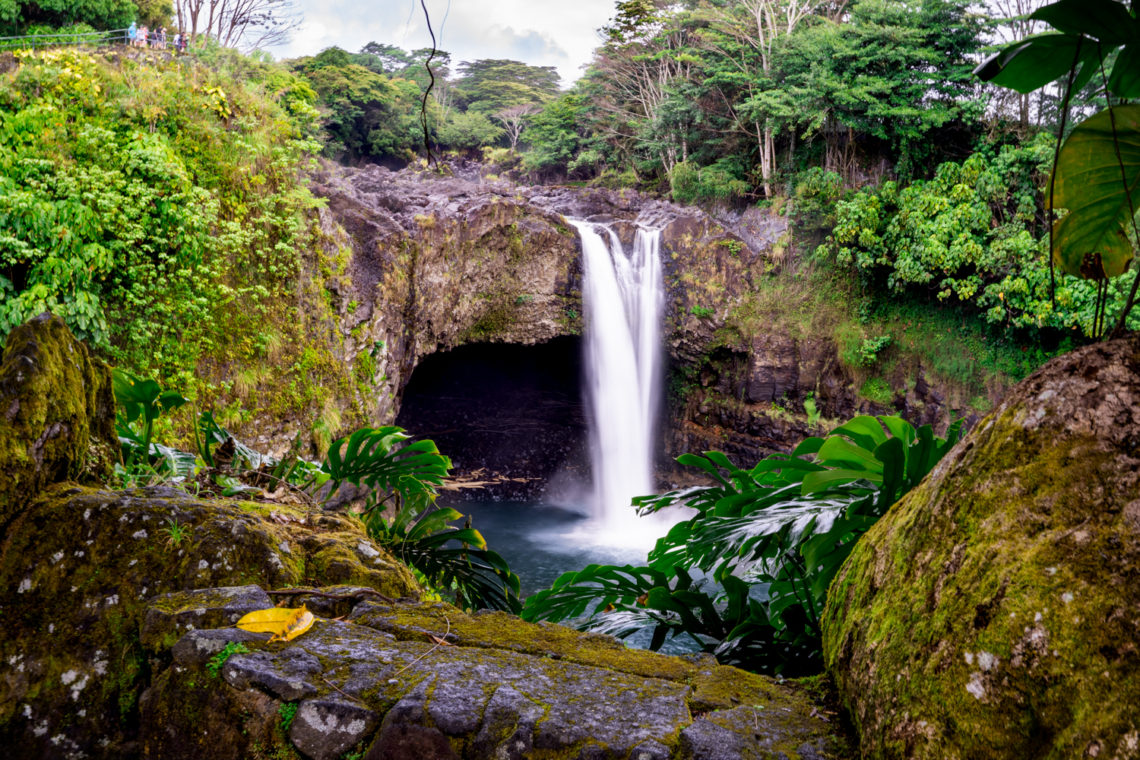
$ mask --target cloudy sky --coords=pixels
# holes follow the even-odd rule
[[[580,67],[589,61],[591,52],[599,41],[596,31],[611,18],[616,0],[449,0],[428,0],[426,4],[438,39],[442,35],[439,47],[451,53],[453,62],[483,58],[509,58],[535,65],[556,66],[566,86],[580,75]],[[355,52],[369,41],[393,44],[408,50],[430,46],[431,42],[418,0],[374,0],[364,3],[354,0],[294,0],[294,5],[303,16],[303,22],[288,44],[271,50],[277,58],[311,55],[333,45]]]

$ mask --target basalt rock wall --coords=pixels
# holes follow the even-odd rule
[[[322,212],[328,240],[350,256],[347,281],[337,294],[348,357],[357,377],[375,392],[365,400],[368,415],[378,424],[394,421],[413,371],[426,357],[461,346],[484,343],[539,344],[582,331],[580,242],[567,217],[608,222],[625,244],[631,243],[637,223],[660,227],[667,292],[665,335],[669,357],[666,425],[662,431],[663,448],[669,458],[687,450],[721,449],[747,462],[775,450],[786,449],[814,430],[803,412],[803,402],[811,393],[823,419],[841,418],[857,411],[887,411],[857,401],[851,378],[830,338],[797,339],[772,333],[743,339],[727,325],[763,277],[782,266],[787,228],[786,218],[755,208],[714,218],[700,210],[646,197],[633,191],[566,187],[526,187],[481,178],[475,173],[462,177],[370,167],[350,168],[326,164],[314,177],[313,190],[329,202]],[[939,397],[921,382],[893,405],[917,421],[936,421],[946,416]],[[541,472],[502,472],[528,482],[542,481]]]

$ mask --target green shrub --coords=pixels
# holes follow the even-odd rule
[[[751,189],[749,183],[739,177],[740,168],[737,158],[722,158],[710,166],[698,167],[689,162],[680,162],[674,165],[668,176],[673,200],[679,203],[692,204],[706,202],[729,201],[744,195]]]
[[[814,427],[820,422],[822,415],[819,409],[813,392],[808,392],[805,397],[803,404],[807,420],[809,426]]]
[[[794,199],[793,208],[796,226],[802,229],[806,228],[829,229],[835,225],[835,211],[837,202],[842,198],[843,190],[842,178],[835,172],[825,170],[819,167],[813,167],[794,178]]]
[[[982,149],[960,163],[947,162],[938,166],[931,180],[901,187],[892,180],[838,202],[835,230],[819,253],[862,274],[867,282],[890,293],[912,293],[967,305],[986,321],[1008,331],[1037,332],[1044,328],[1092,334],[1097,283],[1057,274],[1055,302],[1051,297],[1046,228],[1042,222],[1041,191],[1053,153],[1053,139],[1041,134],[1027,145]],[[1109,286],[1110,303],[1121,305],[1135,275],[1134,271],[1112,280]]]
[[[864,339],[859,347],[858,354],[858,365],[868,367],[874,365],[878,359],[880,352],[890,346],[892,340],[890,335],[883,335]]]
[[[861,386],[858,392],[858,395],[874,403],[882,405],[888,405],[893,401],[895,394],[889,383],[884,378],[874,377],[866,380]]]
[[[302,221],[316,201],[296,180],[302,158],[315,148],[312,91],[293,75],[257,61],[244,62],[249,79],[242,83],[196,65],[103,58],[72,48],[17,54],[18,64],[0,77],[0,340],[17,324],[47,308],[62,316],[76,334],[114,361],[147,374],[161,374],[180,387],[190,385],[198,360],[222,346],[239,344],[266,322],[277,322],[294,288],[309,230]]]

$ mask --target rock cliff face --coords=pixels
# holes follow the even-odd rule
[[[831,341],[760,333],[744,337],[726,328],[731,317],[766,274],[781,264],[786,219],[755,208],[717,220],[698,210],[640,196],[636,192],[560,187],[531,187],[370,167],[356,169],[327,165],[314,178],[313,191],[329,200],[324,225],[350,255],[349,280],[338,294],[347,350],[359,378],[375,392],[369,412],[376,421],[391,422],[398,412],[413,371],[429,357],[463,346],[498,344],[535,345],[582,333],[581,266],[578,237],[565,217],[607,221],[627,245],[632,241],[636,221],[661,228],[667,295],[665,334],[670,361],[669,406],[662,447],[669,458],[687,450],[722,449],[748,463],[776,449],[785,449],[813,431],[801,409],[810,392],[824,418],[846,417],[858,407],[851,379]],[[558,460],[582,468],[581,433],[574,448],[568,435],[535,436],[560,440],[553,448],[497,463],[478,458],[481,470],[522,479],[522,483],[499,488],[500,495],[527,496],[551,475],[532,463]],[[947,413],[922,384],[896,404],[918,422],[937,421]],[[487,415],[475,429],[501,428]]]
[[[889,758],[1140,758],[1140,517],[1140,336],[1082,348],[1050,362],[1016,387],[1003,403],[941,461],[928,478],[899,502],[860,540],[830,590],[823,628],[824,654],[861,737],[863,756]]]

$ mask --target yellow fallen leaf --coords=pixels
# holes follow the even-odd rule
[[[303,606],[299,608],[269,608],[248,613],[237,622],[237,627],[243,630],[258,633],[268,632],[274,634],[270,641],[284,640],[289,641],[299,636],[311,628],[316,618]]]
[[[290,641],[309,630],[312,626],[315,620],[314,615],[302,606],[293,617],[288,620],[283,630],[270,639],[270,641],[281,640]]]

